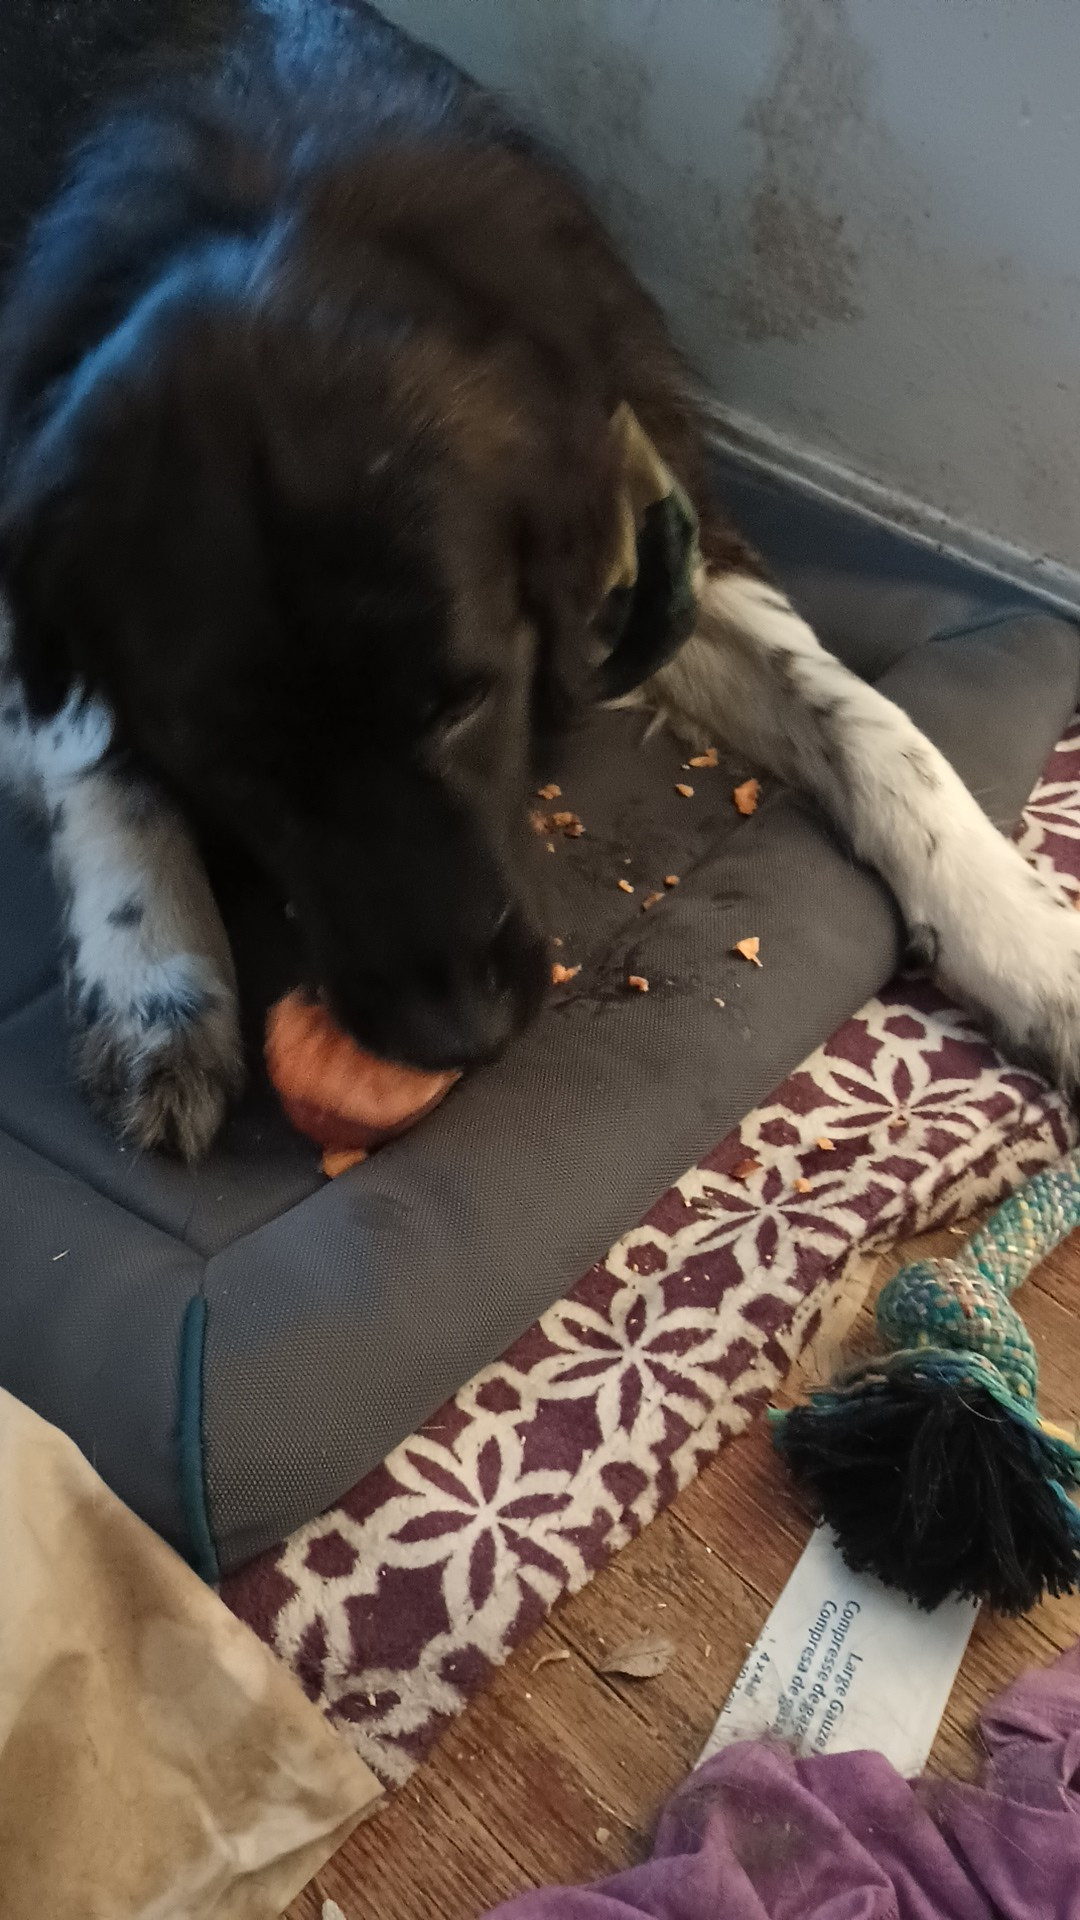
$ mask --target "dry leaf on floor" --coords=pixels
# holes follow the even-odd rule
[[[657,1677],[667,1669],[675,1653],[675,1643],[663,1635],[647,1635],[635,1641],[627,1643],[606,1656],[597,1668],[599,1674],[645,1679]]]
[[[760,797],[761,790],[760,783],[752,778],[733,788],[732,798],[737,811],[744,816],[750,816],[756,811]]]
[[[554,986],[563,985],[574,979],[581,971],[581,964],[570,967],[556,961],[551,967],[551,981]]]
[[[762,967],[763,963],[759,958],[760,940],[756,935],[741,939],[733,944],[732,951],[758,967]]]
[[[544,1654],[534,1665],[532,1672],[533,1676],[547,1665],[565,1662],[570,1659],[571,1655],[569,1648],[565,1648]]]
[[[687,764],[690,768],[698,769],[705,768],[715,768],[718,764],[718,752],[716,748],[712,747],[700,754],[690,758]]]

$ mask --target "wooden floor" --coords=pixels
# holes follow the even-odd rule
[[[751,1645],[806,1542],[809,1525],[760,1426],[725,1450],[687,1491],[579,1595],[565,1602],[447,1733],[427,1764],[368,1821],[290,1910],[290,1920],[320,1920],[323,1898],[333,1898],[348,1920],[475,1920],[503,1898],[536,1884],[583,1880],[612,1872],[643,1856],[660,1803],[693,1764]],[[1080,1636],[1080,1598],[1048,1603],[1024,1621],[979,1620],[934,1752],[932,1766],[970,1777],[978,1767],[977,1714],[987,1699],[1029,1664],[1045,1664]],[[1019,1303],[1042,1357],[1044,1412],[1070,1422],[1080,1416],[1080,1234],[1026,1285]],[[645,1682],[602,1677],[597,1670],[606,1650],[657,1631],[675,1641],[676,1654],[663,1676]],[[940,1236],[918,1243],[920,1250],[953,1251],[956,1241]],[[866,1337],[865,1308],[853,1336]],[[823,1362],[819,1344],[808,1370]]]

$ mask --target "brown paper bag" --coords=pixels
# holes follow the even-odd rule
[[[379,1797],[379,1783],[329,1727],[274,1657],[174,1553],[111,1494],[70,1440],[0,1390],[0,1920],[273,1920]]]

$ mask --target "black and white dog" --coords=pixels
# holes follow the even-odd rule
[[[661,321],[564,170],[515,129],[497,102],[357,0],[218,0],[201,21],[202,43],[114,112],[85,143],[13,272],[0,325],[0,775],[41,804],[67,917],[66,963],[80,1070],[89,1095],[130,1141],[198,1156],[212,1140],[242,1075],[233,960],[192,833],[201,823],[233,834],[294,905],[310,976],[344,1026],[376,1052],[431,1068],[492,1058],[539,1005],[548,965],[530,904],[535,847],[524,804],[548,742],[590,698],[628,681],[626,661],[598,676],[599,618],[620,518],[611,418],[625,402],[698,508],[705,564],[696,631],[673,657],[634,661],[635,695],[694,743],[720,740],[819,798],[860,856],[880,869],[948,987],[985,1015],[1002,1040],[1073,1086],[1080,1066],[1080,916],[1062,910],[905,715],[831,658],[710,502],[691,390]]]

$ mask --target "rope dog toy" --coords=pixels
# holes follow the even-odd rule
[[[800,1408],[769,1413],[773,1440],[798,1481],[811,1490],[851,1569],[874,1574],[930,1610],[952,1594],[972,1597],[1005,1614],[1021,1614],[1047,1594],[1060,1595],[1080,1586],[1080,1511],[1069,1496],[1080,1483],[1079,1436],[1038,1417],[1038,1363],[1032,1340],[1009,1298],[1027,1276],[1080,1222],[1080,1152],[1079,1148],[1011,1194],[955,1257],[916,1262],[898,1272],[881,1290],[875,1314],[884,1353],[846,1369]]]

